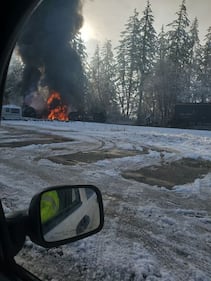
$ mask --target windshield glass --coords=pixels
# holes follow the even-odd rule
[[[211,280],[211,203],[211,43],[210,0],[196,1],[175,0],[171,1],[157,0],[145,1],[135,0],[113,1],[45,0],[31,17],[20,34],[11,59],[4,96],[0,132],[0,178],[1,198],[6,213],[27,208],[33,195],[47,186],[83,184],[93,184],[102,191],[105,213],[105,226],[101,232],[78,242],[47,250],[38,246],[27,240],[23,249],[16,258],[17,262],[44,280],[87,280],[118,281],[159,280],[163,281],[200,280]],[[96,198],[89,192],[84,194],[84,200],[91,202]]]

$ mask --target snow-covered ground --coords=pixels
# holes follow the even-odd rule
[[[152,281],[211,281],[211,172],[189,183],[175,186],[170,190],[163,187],[153,186],[124,178],[121,174],[127,170],[134,170],[153,165],[159,165],[164,162],[170,162],[183,158],[211,160],[211,131],[186,130],[142,127],[75,122],[21,121],[2,121],[0,129],[0,171],[0,192],[4,207],[7,212],[27,207],[32,196],[44,187],[63,184],[95,184],[101,191],[103,196],[105,213],[105,224],[103,230],[98,234],[71,244],[52,249],[44,249],[34,244],[27,239],[25,247],[16,258],[18,262],[44,280],[70,280],[139,281],[143,280]],[[93,151],[126,151],[125,156],[120,158],[109,158],[96,161],[76,161],[70,164],[53,161],[54,157],[73,154]]]

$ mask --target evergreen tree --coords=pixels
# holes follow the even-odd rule
[[[81,61],[83,65],[86,65],[87,61],[87,56],[86,47],[84,42],[81,36],[81,34],[82,33],[78,32],[71,41],[71,44],[74,49],[75,51],[76,49],[76,51],[80,57]]]
[[[139,74],[138,76],[139,49],[140,39],[139,41],[140,27],[140,22],[138,16],[139,16],[138,12],[134,9],[134,14],[129,19],[125,27],[125,29],[121,34],[121,39],[117,48],[117,54],[116,58],[117,64],[117,83],[116,83],[118,91],[118,98],[123,116],[129,118],[135,112],[135,108],[137,103],[136,99],[138,92]]]
[[[209,27],[208,32],[205,37],[206,43],[205,41],[205,45],[203,49],[202,62],[202,66],[201,81],[202,85],[201,90],[201,102],[210,102],[211,100],[211,27]]]
[[[155,94],[156,106],[157,104],[156,112],[156,116],[153,116],[157,123],[164,126],[167,125],[171,117],[174,107],[174,103],[172,100],[171,90],[172,72],[172,63],[167,56],[168,42],[166,33],[164,32],[164,28],[163,26],[161,32],[158,36],[158,54],[154,72],[155,72],[153,81],[153,85]]]
[[[168,45],[167,34],[165,32],[163,24],[161,30],[162,31],[158,34],[157,45],[157,60],[160,61],[164,61],[162,60],[166,59],[167,55]]]
[[[102,98],[101,80],[102,76],[101,73],[102,59],[100,55],[100,49],[99,45],[97,45],[93,56],[90,63],[89,72],[90,85],[89,94],[88,101],[89,99],[89,105],[88,103],[89,109],[88,107],[89,111],[97,112],[96,111],[102,110],[102,103],[101,96]]]
[[[183,0],[180,9],[176,14],[178,18],[168,25],[168,26],[173,29],[168,32],[168,44],[169,42],[168,54],[169,58],[173,64],[173,68],[172,70],[174,73],[174,78],[172,82],[172,87],[171,91],[173,96],[174,101],[176,102],[184,100],[184,96],[189,92],[189,78],[188,71],[191,60],[191,40],[188,28],[189,28],[190,22],[187,15],[187,11],[186,7],[185,0]]]
[[[104,44],[101,51],[101,59],[102,57],[100,72],[101,70],[101,100],[102,106],[106,112],[107,116],[111,118],[114,118],[114,116],[117,112],[116,93],[115,79],[116,75],[115,66],[115,62],[111,41],[107,40]]]
[[[139,57],[138,61],[139,77],[139,91],[137,117],[137,121],[138,123],[142,123],[143,114],[144,98],[144,94],[145,80],[146,82],[148,76],[152,74],[153,69],[155,61],[156,51],[156,32],[153,26],[154,20],[154,18],[152,14],[151,6],[149,1],[147,1],[147,6],[143,12],[143,16],[140,20],[139,41],[139,51],[138,53]]]
[[[83,105],[81,105],[79,106],[80,110],[85,111],[87,108],[87,103],[89,87],[89,79],[88,75],[89,71],[89,66],[87,61],[88,57],[86,47],[84,42],[81,36],[81,34],[79,31],[73,38],[70,43],[71,44],[73,49],[76,51],[80,58],[81,64],[83,69],[83,73],[81,75],[81,82],[83,89],[84,96]]]
[[[187,96],[185,101],[187,102],[191,102],[195,103],[199,101],[200,100],[199,98],[201,90],[201,85],[200,80],[201,72],[202,52],[202,47],[200,43],[199,36],[198,24],[198,20],[199,19],[195,18],[191,26],[190,31],[191,48],[190,51],[190,62],[189,69],[190,81],[189,96]]]

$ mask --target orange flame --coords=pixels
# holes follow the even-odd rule
[[[53,91],[47,101],[48,108],[50,112],[48,115],[48,119],[50,120],[54,120],[67,121],[69,120],[67,110],[68,109],[67,106],[62,103],[61,95],[57,92]]]

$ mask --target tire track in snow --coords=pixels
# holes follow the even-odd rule
[[[188,240],[183,244],[176,244],[174,240],[171,240],[171,237],[160,239],[159,233],[159,226],[140,217],[137,218],[133,208],[127,207],[123,208],[123,214],[120,218],[118,231],[117,235],[124,240],[127,239],[132,242],[137,241],[137,243],[142,243],[145,248],[154,256],[159,263],[162,268],[171,272],[175,279],[173,280],[192,280],[191,274],[197,269],[203,271],[207,276],[211,277],[210,259],[206,255],[200,254],[198,259],[196,253],[192,258],[191,253],[189,257],[190,250],[197,251],[197,247],[192,249],[188,248],[186,254],[185,246],[189,245]]]
[[[186,268],[181,262],[180,266],[180,270],[178,275],[178,269],[176,265],[176,260],[175,256],[171,256],[169,250],[165,247],[158,241],[156,239],[152,238],[149,231],[150,227],[146,221],[139,219],[134,218],[134,214],[131,214],[131,210],[128,207],[123,210],[124,215],[120,217],[119,226],[117,232],[117,236],[123,239],[127,239],[132,242],[136,241],[138,243],[142,244],[143,246],[156,260],[158,262],[161,269],[165,268],[172,272],[178,281],[183,280],[188,280],[188,274],[184,272]]]

